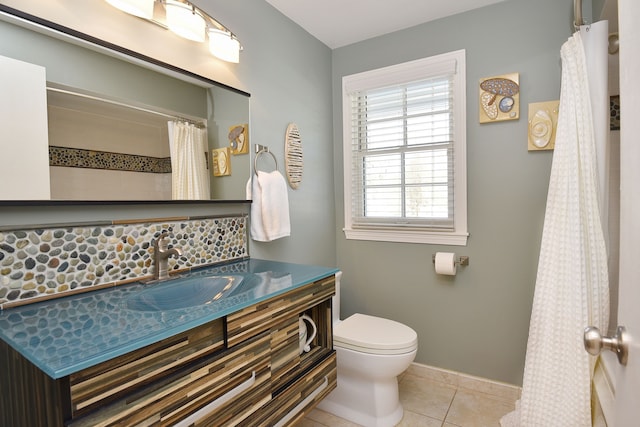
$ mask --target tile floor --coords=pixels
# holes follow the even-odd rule
[[[404,408],[404,417],[397,427],[498,427],[500,418],[514,409],[516,400],[520,397],[520,388],[504,384],[413,363],[399,379],[400,399]],[[354,427],[358,425],[315,408],[297,427]]]

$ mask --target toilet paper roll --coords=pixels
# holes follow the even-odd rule
[[[457,257],[455,253],[437,252],[435,256],[435,270],[437,274],[446,275],[456,275],[456,261]]]

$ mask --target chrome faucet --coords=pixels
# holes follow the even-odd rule
[[[168,234],[166,230],[163,230],[158,238],[154,242],[154,262],[155,266],[154,277],[154,281],[161,280],[165,280],[169,278],[168,267],[168,260],[170,256],[178,257],[182,255],[181,249],[174,247],[170,249],[168,247]]]

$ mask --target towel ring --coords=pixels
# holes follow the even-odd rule
[[[274,154],[270,152],[267,148],[262,148],[256,155],[254,161],[254,171],[257,177],[258,173],[257,164],[257,162],[260,155],[265,153],[270,154],[274,161],[275,165],[275,170],[279,169],[278,168],[277,160]]]

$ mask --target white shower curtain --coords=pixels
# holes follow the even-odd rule
[[[210,187],[205,154],[208,149],[206,129],[199,128],[192,124],[178,121],[169,121],[168,126],[172,173],[172,200],[205,200],[210,199]]]
[[[550,180],[529,334],[521,400],[517,403],[515,411],[505,416],[501,421],[502,426],[539,427],[591,427],[591,379],[595,358],[585,351],[583,345],[583,330],[589,324],[607,332],[609,306],[607,256],[600,216],[599,197],[599,182],[590,94],[582,35],[577,31],[561,48],[562,68],[561,92],[556,141]]]

